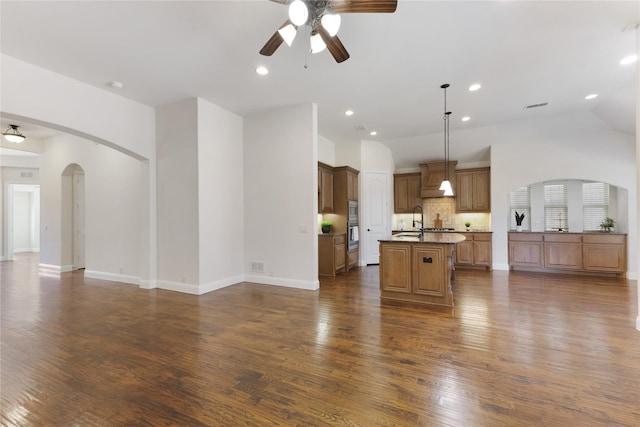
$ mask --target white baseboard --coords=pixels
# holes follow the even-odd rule
[[[162,280],[157,280],[156,284],[158,289],[168,290],[196,295],[200,295],[199,290],[199,286],[194,284],[189,284],[177,282]]]
[[[200,292],[199,295],[210,292],[230,286],[244,281],[244,278],[241,274],[240,276],[236,276],[201,285],[199,287]]]
[[[245,275],[244,281],[262,284],[288,287],[307,290],[315,290],[319,289],[319,280],[308,281],[280,278],[268,276],[250,275]]]
[[[508,271],[509,269],[509,265],[507,264],[502,264],[494,263],[492,266],[493,270]]]
[[[638,280],[638,273],[636,272],[627,272],[627,279],[632,280]]]
[[[64,266],[60,266],[60,272],[62,273],[66,272],[70,272],[74,270],[73,265],[62,265]]]
[[[61,272],[61,267],[57,265],[53,265],[49,264],[39,263],[38,266],[39,274],[45,276],[55,277],[59,277]]]
[[[85,277],[111,281],[124,283],[136,285],[140,285],[140,279],[136,276],[118,274],[85,269],[84,274]]]
[[[157,285],[157,281],[155,279],[151,280],[142,280],[141,278],[140,283],[140,288],[143,289],[154,289],[158,287]]]
[[[640,330],[640,317],[639,315],[636,319],[636,328],[639,332]]]
[[[15,253],[19,253],[36,252],[40,252],[40,249],[38,248],[14,248],[13,251]]]

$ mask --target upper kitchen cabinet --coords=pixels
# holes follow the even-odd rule
[[[344,166],[340,167],[333,168],[334,190],[334,197],[336,201],[358,201],[358,179],[359,171],[348,166]]]
[[[423,205],[420,193],[421,181],[421,173],[408,173],[406,174],[394,174],[394,213],[412,213],[414,207]]]
[[[334,209],[333,194],[334,180],[333,169],[331,166],[318,162],[318,213],[333,213]]]
[[[455,194],[456,206],[456,212],[490,212],[490,168],[477,168],[471,169],[457,170],[455,174],[456,180],[456,190]]]

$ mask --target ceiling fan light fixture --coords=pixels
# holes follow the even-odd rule
[[[328,32],[331,37],[335,36],[338,32],[341,24],[341,18],[339,14],[325,13],[321,19],[321,24],[324,29]]]
[[[297,34],[297,27],[292,24],[289,24],[279,29],[278,32],[286,44],[290,47]]]
[[[322,39],[322,37],[316,32],[318,31],[313,31],[311,34],[310,41],[311,49],[311,53],[318,53],[323,51],[326,47],[326,45]]]
[[[306,24],[309,17],[309,12],[307,7],[305,3],[301,0],[294,0],[290,5],[288,10],[289,16],[290,21],[296,26],[300,26]]]
[[[7,141],[14,143],[20,143],[22,142],[27,138],[18,130],[19,126],[17,125],[10,124],[8,129],[6,131],[2,132],[2,134]]]

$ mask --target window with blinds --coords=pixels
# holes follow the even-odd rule
[[[567,199],[568,201],[567,188],[567,184],[544,184],[544,191],[545,217],[545,230],[550,231],[564,230],[567,228],[568,218]]]
[[[509,197],[510,213],[510,220],[509,222],[511,230],[516,230],[516,225],[515,214],[516,210],[519,214],[525,213],[525,216],[522,223],[523,230],[530,230],[530,192],[529,185],[518,189],[510,193]]]
[[[583,229],[586,231],[590,231],[599,230],[601,222],[609,215],[609,184],[598,182],[592,182],[590,183],[583,183]]]

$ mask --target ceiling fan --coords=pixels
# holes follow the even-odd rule
[[[396,11],[397,5],[397,0],[270,0],[274,2],[289,5],[289,19],[277,30],[260,51],[262,55],[271,56],[284,41],[290,47],[296,35],[298,27],[308,24],[311,28],[310,41],[312,53],[317,53],[327,48],[337,62],[341,63],[351,57],[337,35],[341,19],[339,13],[392,13]]]

